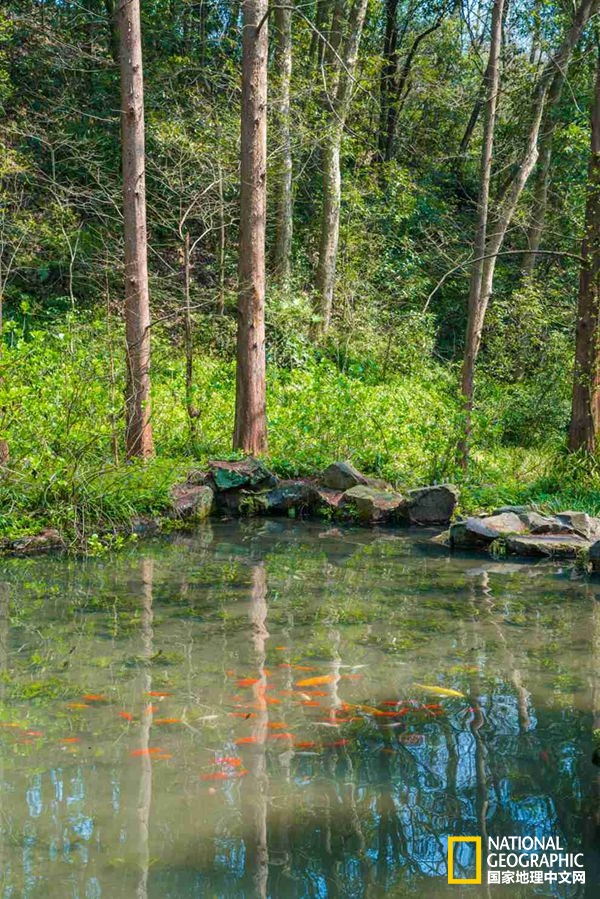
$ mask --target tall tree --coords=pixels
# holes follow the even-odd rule
[[[240,210],[237,357],[234,448],[257,454],[267,450],[265,350],[265,261],[267,108],[268,0],[243,0],[242,75],[241,118]]]
[[[144,99],[140,11],[139,0],[120,0],[118,15],[120,47],[122,146],[123,206],[125,258],[125,307],[127,384],[126,389],[126,456],[146,458],[154,453],[150,413],[150,318],[147,257],[144,121]]]
[[[504,8],[504,0],[494,0],[491,21],[491,42],[485,79],[486,101],[485,105],[484,130],[481,153],[477,223],[474,244],[474,261],[471,272],[468,306],[468,317],[465,356],[463,365],[461,389],[466,403],[466,420],[463,441],[459,449],[461,461],[466,465],[470,430],[470,420],[473,398],[473,383],[475,358],[478,348],[477,329],[479,325],[479,310],[489,212],[489,199],[498,97],[500,82],[500,57],[502,41],[502,27]]]
[[[483,253],[473,255],[473,265],[479,265],[479,257],[483,255],[481,273],[470,297],[461,384],[465,405],[465,418],[464,433],[460,448],[461,460],[464,467],[467,459],[474,391],[474,371],[480,347],[486,312],[492,292],[494,276],[497,260],[523,191],[535,166],[538,156],[538,141],[543,117],[560,96],[552,91],[556,71],[567,72],[573,53],[591,16],[598,9],[598,0],[582,0],[574,11],[571,25],[567,30],[557,51],[550,57],[534,87],[530,123],[524,148],[519,162],[509,183],[496,204],[496,213],[494,223],[488,230]]]
[[[292,237],[293,233],[293,207],[292,176],[293,170],[290,115],[290,92],[292,68],[292,6],[280,4],[275,7],[276,49],[274,58],[275,69],[279,77],[279,94],[276,105],[276,115],[281,149],[279,171],[275,186],[276,194],[276,208],[275,237],[273,261],[276,275],[283,283],[289,280],[291,269]]]
[[[328,48],[328,70],[330,78],[326,102],[329,112],[328,130],[322,151],[323,195],[323,207],[316,284],[320,320],[319,331],[325,334],[330,326],[335,285],[340,216],[341,192],[341,180],[340,159],[342,139],[349,110],[360,43],[367,7],[367,0],[354,0],[349,13],[345,35],[342,40],[344,5],[337,1],[334,8]]]
[[[586,192],[585,228],[582,244],[582,259],[577,316],[574,378],[572,398],[572,409],[569,433],[569,448],[573,451],[583,449],[590,453],[595,453],[600,427],[600,105],[600,56],[599,52],[591,114],[591,144]]]

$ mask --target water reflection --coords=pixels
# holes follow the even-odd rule
[[[300,897],[493,895],[500,887],[449,887],[446,882],[446,838],[459,834],[559,836],[570,851],[586,852],[586,886],[511,885],[510,896],[597,896],[600,822],[600,772],[591,765],[592,732],[600,726],[600,615],[595,586],[548,565],[476,565],[467,556],[448,558],[411,536],[270,522],[215,525],[196,534],[146,546],[143,552],[92,561],[36,560],[4,562],[0,581],[0,897],[64,897]],[[456,854],[456,870],[469,877],[475,858],[467,843]],[[414,683],[441,684],[465,696],[425,695]],[[297,687],[312,676],[327,675],[327,683]]]

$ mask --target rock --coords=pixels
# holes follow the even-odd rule
[[[470,517],[463,521],[452,524],[450,528],[450,545],[454,548],[474,548],[487,546],[496,539],[514,533],[518,534],[526,532],[527,528],[518,515],[513,512],[507,512],[481,518]]]
[[[379,490],[375,488],[361,485],[345,491],[339,502],[338,507],[351,517],[363,523],[383,523],[395,520],[403,506],[404,500],[401,495],[390,491]]]
[[[340,502],[343,496],[343,491],[335,490],[319,486],[316,486],[313,490],[314,511],[322,517],[338,517],[340,514]]]
[[[544,536],[520,535],[509,536],[505,538],[504,545],[508,553],[523,556],[549,556],[559,558],[574,558],[581,554],[590,546],[589,541],[575,534],[567,534],[563,535],[548,535]]]
[[[531,511],[530,507],[523,505],[507,505],[493,510],[489,515],[494,516],[506,513],[513,513],[520,516],[526,514]]]
[[[573,531],[583,537],[589,539],[591,533],[592,525],[590,518],[585,512],[573,511],[559,512],[555,517],[558,521],[567,526]]]
[[[282,482],[272,490],[249,493],[241,491],[239,510],[241,514],[272,515],[279,515],[286,514],[293,517],[308,513],[315,505],[316,501],[315,490],[309,482],[299,480]]]
[[[232,462],[217,460],[209,462],[209,472],[211,480],[217,492],[225,492],[242,488],[257,490],[263,490],[277,486],[277,479],[266,467],[261,461],[249,456],[244,460]]]
[[[55,551],[63,551],[67,549],[66,542],[59,532],[59,531],[53,528],[47,528],[34,535],[28,535],[13,539],[5,539],[1,541],[0,548],[4,553],[12,555],[25,555],[50,552]]]
[[[439,545],[446,546],[450,546],[450,530],[446,530],[431,538],[430,542]]]
[[[520,516],[530,532],[535,535],[540,534],[564,534],[573,533],[573,529],[568,525],[551,516],[544,516],[535,512],[529,512]]]
[[[600,540],[598,540],[592,544],[589,550],[588,557],[593,572],[600,572]]]
[[[172,500],[170,516],[188,521],[199,521],[208,517],[213,510],[214,502],[214,492],[209,486],[197,486],[186,484],[175,486],[171,492]]]
[[[459,493],[457,488],[449,484],[434,486],[429,486],[408,491],[405,504],[406,516],[410,524],[421,525],[449,524],[458,501]]]
[[[327,467],[322,473],[319,480],[321,486],[334,490],[342,491],[342,492],[359,485],[368,485],[368,479],[363,475],[348,461],[336,461]]]

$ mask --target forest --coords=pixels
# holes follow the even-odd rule
[[[0,534],[29,533],[48,523],[77,533],[160,509],[181,474],[212,459],[262,455],[280,476],[308,475],[342,457],[401,489],[448,481],[460,485],[463,508],[519,501],[600,513],[600,477],[596,444],[600,420],[600,37],[597,0],[322,0],[268,4],[267,0],[7,0],[0,11]]]

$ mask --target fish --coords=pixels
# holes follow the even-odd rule
[[[159,711],[159,707],[154,705],[150,704],[144,710],[146,714],[153,714]]]
[[[465,694],[455,689],[442,687],[435,685],[428,685],[414,682],[413,686],[425,691],[439,696],[448,697],[465,698]]]
[[[330,675],[323,675],[304,679],[296,682],[296,687],[307,687],[330,683],[334,682],[338,679],[339,675],[328,674]],[[302,669],[305,670],[312,670],[310,669]]]
[[[329,747],[338,747],[348,745],[351,741],[347,739],[340,739],[326,744],[325,745]]]
[[[133,721],[133,716],[131,713],[124,711],[119,711],[118,713],[119,717],[120,717],[129,722]]]
[[[169,697],[173,695],[171,692],[161,691],[148,691],[147,695],[148,695],[152,697],[158,697],[162,698]]]
[[[293,734],[288,732],[283,733],[278,733],[270,735],[269,739],[273,740],[280,739],[293,740]]]
[[[238,757],[227,756],[225,757],[219,757],[215,759],[215,764],[222,764],[234,767],[240,767],[242,764],[242,760]]]
[[[90,708],[89,703],[79,702],[72,702],[67,704],[67,708],[74,710],[78,710],[83,709]]]
[[[305,740],[303,741],[295,741],[294,744],[295,747],[304,749],[313,748],[317,746],[317,742],[309,740]]]
[[[308,707],[320,707],[321,703],[317,700],[303,700],[301,705]]]
[[[282,722],[269,722],[267,726],[271,729],[279,729],[284,728],[288,726],[286,723]]]
[[[163,718],[159,719],[155,719],[153,723],[158,726],[163,725],[168,725],[172,724],[181,723],[182,719],[178,718]]]
[[[107,697],[102,694],[84,694],[83,699],[89,702],[107,702]]]
[[[201,775],[201,780],[207,781],[216,780],[225,780],[244,776],[248,773],[248,769],[239,769],[239,770],[228,772],[221,772],[223,771],[206,773]]]
[[[280,704],[281,700],[274,697],[265,697],[265,701],[269,704]]]
[[[60,740],[58,741],[65,744],[73,744],[81,742],[79,737],[68,737]]]
[[[235,740],[234,743],[237,745],[241,745],[253,743],[257,742],[257,736],[245,736],[247,737],[242,737]]]
[[[278,651],[283,651],[289,648],[289,647],[282,645],[274,647],[276,648],[274,649]]]
[[[152,757],[155,760],[167,760],[173,758],[173,755],[170,753],[162,753],[158,754],[153,754]]]
[[[26,736],[40,737],[44,736],[43,732],[34,730],[30,730],[26,731]]]
[[[310,696],[313,697],[326,697],[330,695],[329,691],[311,689],[310,692]]]
[[[146,748],[141,748],[130,752],[130,756],[133,757],[151,756],[158,755],[163,755],[164,753],[162,749],[157,747],[148,747]]]
[[[256,678],[247,677],[245,678],[241,678],[237,680],[237,685],[241,687],[252,686],[255,684],[259,683],[260,679]]]
[[[229,715],[233,717],[247,719],[251,718],[256,717],[256,713],[252,712],[230,712]]]

